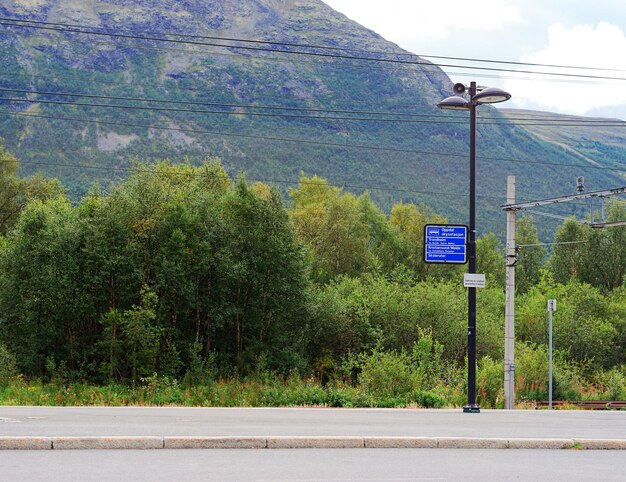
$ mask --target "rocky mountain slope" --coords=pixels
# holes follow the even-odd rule
[[[467,221],[468,122],[466,116],[438,111],[436,102],[451,94],[452,82],[438,67],[406,52],[316,0],[0,0],[0,17],[48,23],[22,24],[0,19],[0,53],[4,63],[0,76],[0,135],[23,162],[24,172],[39,170],[61,178],[77,197],[96,180],[105,183],[124,174],[132,161],[165,158],[197,162],[207,157],[219,157],[231,173],[245,172],[250,179],[267,180],[284,188],[298,179],[300,172],[319,175],[354,192],[368,190],[384,208],[400,200],[425,202],[457,223]],[[613,187],[621,181],[614,171],[595,169],[577,153],[570,139],[559,144],[504,119],[492,106],[481,107],[478,142],[479,156],[479,225],[482,230],[504,231],[504,221],[498,207],[504,201],[507,175],[516,174],[520,200],[571,192],[575,176],[584,175],[598,188]],[[78,33],[61,25],[83,25],[91,34]],[[413,64],[372,61],[346,57],[384,58]],[[231,39],[255,39],[257,43],[243,43]],[[282,53],[275,50],[305,52],[309,55]]]

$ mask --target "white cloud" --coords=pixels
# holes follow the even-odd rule
[[[483,0],[472,12],[469,8],[472,4],[462,0],[428,1],[404,0],[387,0],[383,2],[379,0],[324,0],[328,5],[352,19],[380,34],[387,39],[399,43],[411,39],[441,39],[447,37],[451,29],[486,31],[498,31],[508,24],[521,21],[519,11],[507,0]]]
[[[620,28],[605,22],[600,22],[596,26],[586,25],[577,25],[569,29],[559,23],[548,28],[548,46],[543,50],[519,57],[521,62],[592,67],[603,69],[626,69],[626,37]],[[533,80],[505,80],[505,88],[512,93],[516,106],[529,108],[540,106],[545,109],[581,114],[591,111],[598,112],[604,107],[626,103],[626,90],[623,82],[584,78],[575,79],[555,78],[556,81],[542,81],[543,76],[533,75],[525,75]],[[585,76],[626,77],[626,73],[607,70],[592,71],[588,70],[544,68],[532,67],[533,71],[565,72]]]

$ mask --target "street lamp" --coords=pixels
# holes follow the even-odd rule
[[[512,95],[498,88],[490,88],[478,89],[475,81],[471,82],[468,90],[469,100],[457,95],[445,99],[436,105],[441,109],[454,110],[469,110],[470,114],[470,182],[469,205],[469,240],[467,248],[469,262],[468,271],[471,275],[476,273],[476,235],[475,214],[476,192],[476,107],[481,104],[492,104],[507,101]],[[476,288],[470,287],[468,291],[468,403],[463,408],[464,413],[479,413],[480,409],[476,402]],[[454,93],[463,94],[467,88],[462,84],[455,84]]]

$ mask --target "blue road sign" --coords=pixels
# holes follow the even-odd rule
[[[427,263],[439,263],[462,264],[467,263],[467,241],[468,227],[463,225],[426,225],[424,235],[424,261]]]

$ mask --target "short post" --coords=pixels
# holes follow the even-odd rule
[[[552,355],[553,351],[553,312],[556,311],[556,300],[548,300],[549,324],[549,380],[548,403],[548,409],[552,411],[552,404],[553,382],[553,359]]]

